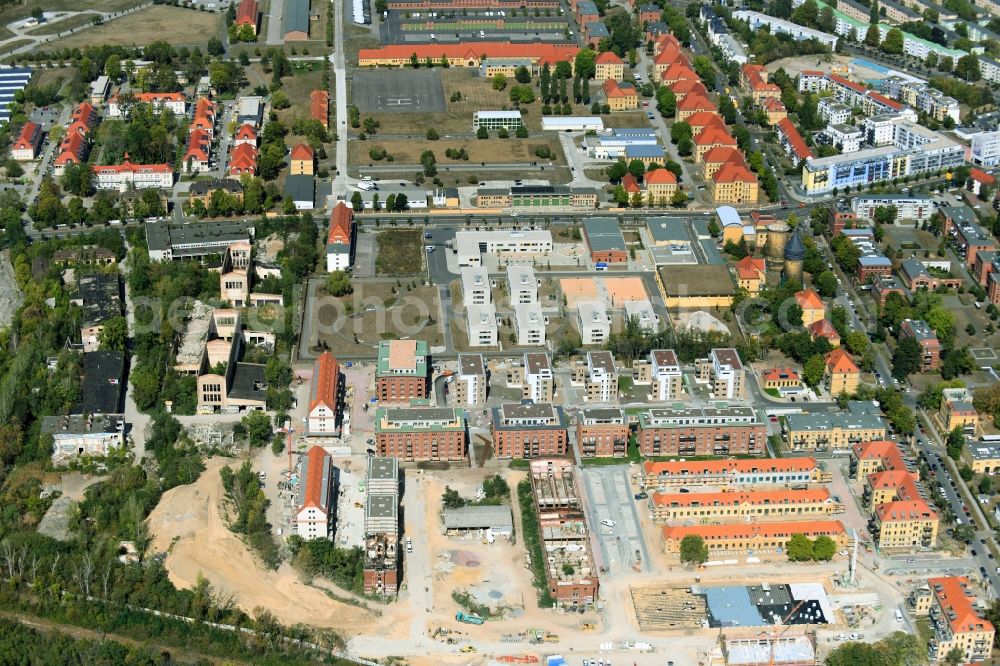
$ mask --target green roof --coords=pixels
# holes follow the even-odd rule
[[[457,408],[445,407],[395,408],[391,407],[382,407],[375,410],[375,432],[449,432],[464,431],[466,427],[466,414],[464,410]]]
[[[383,340],[379,344],[377,367],[377,376],[412,376],[425,377],[427,374],[427,364],[428,346],[426,341],[418,340],[414,341],[415,345],[416,365],[412,370],[404,369],[390,369],[390,346],[393,341],[389,340]]]

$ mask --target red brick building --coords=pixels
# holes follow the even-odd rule
[[[409,404],[411,400],[420,400],[426,398],[428,384],[427,361],[427,342],[417,340],[392,340],[380,342],[378,356],[376,375],[376,394],[381,404]]]
[[[900,325],[899,339],[907,337],[914,338],[919,343],[922,350],[922,368],[924,372],[937,369],[940,364],[941,344],[935,333],[925,321],[905,319]]]
[[[528,403],[524,404],[505,404],[493,410],[491,427],[495,457],[502,459],[524,459],[548,456],[562,456],[567,454],[568,434],[565,415],[561,408],[547,403]]]
[[[766,426],[752,407],[742,406],[727,406],[710,408],[688,407],[674,407],[652,408],[640,413],[637,437],[640,452],[645,456],[740,455],[764,455],[766,451]]]
[[[581,409],[578,414],[576,427],[577,445],[581,457],[626,457],[629,435],[629,428],[622,408],[601,408]]]
[[[376,448],[378,456],[393,457],[407,461],[431,460],[436,461],[455,461],[464,459],[466,452],[466,419],[464,410],[448,407],[420,407],[416,408],[380,408],[375,411]]]

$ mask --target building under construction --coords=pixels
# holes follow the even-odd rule
[[[532,461],[530,467],[531,486],[538,516],[541,542],[550,594],[558,605],[570,606],[594,603],[598,596],[599,582],[592,556],[587,526],[571,461],[564,459],[541,459]]]
[[[383,596],[396,595],[399,583],[399,490],[400,484],[398,462],[396,458],[371,456],[368,461],[364,525],[365,535],[365,547],[363,571],[365,593]]]

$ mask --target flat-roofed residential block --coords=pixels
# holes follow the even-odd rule
[[[407,461],[433,460],[448,461],[463,460],[466,454],[466,412],[460,408],[444,407],[416,407],[412,408],[378,408],[375,413],[376,450],[379,456],[395,457]]]
[[[520,367],[512,368],[509,384],[522,387],[522,399],[538,403],[551,403],[555,393],[555,378],[550,356],[545,352],[530,352],[524,354],[523,363]]]
[[[993,475],[1000,474],[1000,444],[969,441],[964,450],[964,455],[973,471],[980,474],[989,475]]]
[[[330,538],[336,509],[335,494],[335,473],[331,458],[322,447],[313,446],[301,460],[299,469],[300,489],[296,514],[296,532],[302,539]]]
[[[488,373],[481,354],[460,354],[458,358],[458,370],[454,376],[455,378],[450,384],[455,404],[462,407],[475,407],[485,405],[488,394]]]
[[[483,305],[470,304],[466,306],[466,316],[468,343],[470,347],[494,347],[498,345],[498,329],[496,307],[491,302]]]
[[[586,391],[585,399],[589,402],[616,402],[618,398],[618,371],[613,354],[608,351],[587,352],[587,363],[585,383]]]
[[[509,300],[511,305],[524,304],[533,304],[538,303],[538,289],[539,283],[532,266],[512,265],[506,268],[509,293]]]
[[[473,113],[473,130],[477,130],[482,127],[489,131],[493,131],[501,129],[515,130],[522,125],[522,119],[521,112],[517,110],[509,110],[505,111],[478,111]]]
[[[766,425],[752,406],[732,406],[721,402],[711,407],[693,407],[680,403],[668,407],[656,407],[640,412],[637,435],[640,451],[648,456],[733,455],[764,455],[766,451]]]
[[[659,317],[655,312],[651,302],[647,299],[641,300],[629,300],[624,302],[624,314],[627,320],[634,320],[640,329],[649,333],[656,333],[659,329]]]
[[[561,456],[566,454],[568,441],[567,422],[563,409],[548,403],[532,403],[506,403],[492,410],[492,428],[494,455],[501,459],[523,459],[547,456]]]
[[[488,271],[482,266],[472,266],[460,268],[460,275],[463,301],[466,306],[473,305],[484,305],[492,302],[492,289]]]
[[[547,320],[539,303],[535,302],[531,304],[514,304],[514,326],[516,334],[516,341],[518,346],[544,346],[546,342],[546,328]]]
[[[623,410],[619,407],[594,407],[580,409],[577,415],[576,444],[581,457],[605,457],[624,458],[627,454],[630,429]]]
[[[942,398],[939,413],[939,417],[944,427],[945,431],[950,432],[956,428],[960,428],[966,436],[974,436],[979,426],[979,415],[973,403],[972,393],[966,388],[947,388],[942,391]]]
[[[745,371],[737,350],[733,348],[718,348],[712,350],[709,356],[703,359],[697,359],[695,363],[697,380],[710,383],[712,391],[717,399],[742,399],[746,398],[745,387]]]
[[[426,341],[414,340],[393,340],[379,342],[376,376],[376,394],[381,404],[409,404],[411,400],[418,400],[426,398],[428,382],[428,367],[427,363],[428,347]]]
[[[587,301],[578,303],[577,323],[583,345],[601,345],[606,342],[610,334],[610,323],[608,314],[603,302],[597,301]]]
[[[683,375],[679,361],[674,350],[662,349],[655,349],[650,351],[651,376],[651,400],[666,401],[679,399],[683,393]]]

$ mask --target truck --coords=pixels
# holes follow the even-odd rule
[[[485,621],[483,617],[473,613],[465,613],[460,611],[456,613],[455,618],[459,622],[476,625],[482,625]]]

